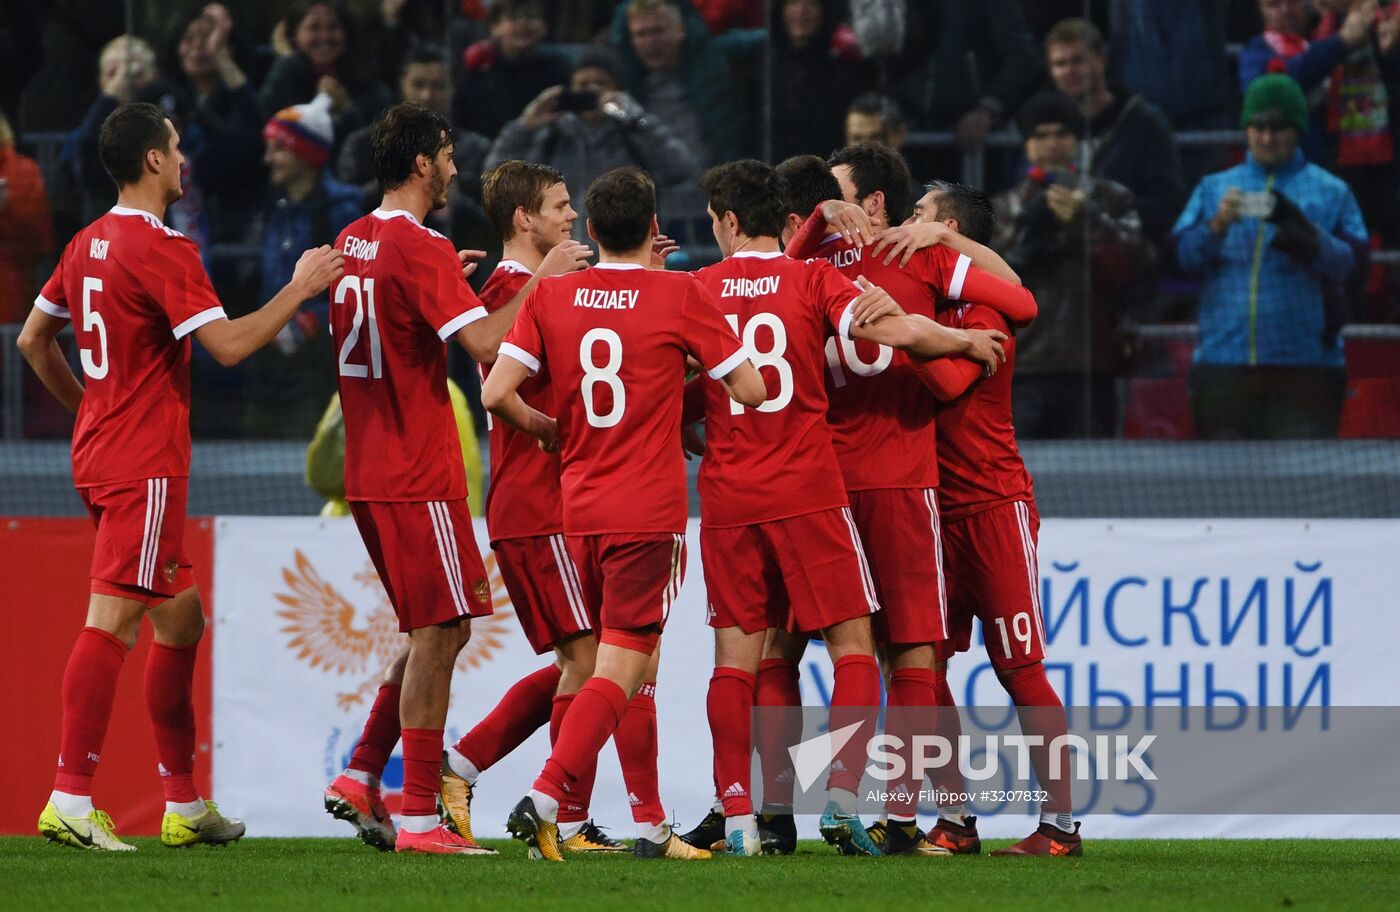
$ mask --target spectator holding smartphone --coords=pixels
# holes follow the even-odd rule
[[[1338,334],[1343,317],[1343,285],[1366,244],[1366,230],[1356,198],[1343,180],[1306,161],[1298,144],[1308,125],[1307,103],[1297,82],[1282,73],[1256,78],[1245,97],[1242,116],[1249,151],[1244,163],[1201,179],[1176,225],[1174,236],[1180,266],[1202,276],[1198,340],[1190,382],[1197,436],[1207,439],[1332,437],[1337,431],[1346,380]]]
[[[1029,169],[1021,184],[994,197],[998,227],[992,243],[1040,304],[1036,321],[1017,332],[1017,377],[1011,394],[1017,435],[1027,438],[1113,437],[1118,424],[1117,376],[1123,364],[1124,344],[1121,332],[1131,289],[1151,272],[1152,259],[1132,192],[1114,181],[1080,173],[1075,159],[1086,122],[1079,107],[1068,96],[1052,91],[1033,96],[1015,115]]]
[[[504,127],[488,154],[484,169],[489,170],[503,161],[516,159],[547,164],[561,171],[569,188],[586,188],[598,176],[621,166],[636,165],[650,172],[658,188],[696,181],[700,166],[691,152],[658,117],[642,108],[632,97],[622,91],[613,59],[601,51],[583,54],[573,69],[569,86],[555,86],[542,91],[519,116]],[[580,212],[573,231],[577,239],[587,244],[586,214],[580,190],[572,205]]]

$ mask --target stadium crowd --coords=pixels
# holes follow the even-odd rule
[[[451,116],[459,178],[433,224],[462,248],[500,249],[481,204],[480,173],[510,158],[551,164],[577,189],[618,165],[639,164],[656,178],[663,231],[683,244],[671,267],[693,268],[716,260],[697,178],[706,167],[748,156],[775,162],[871,139],[902,149],[917,181],[961,177],[964,153],[982,153],[1000,222],[994,244],[1041,301],[1041,319],[1026,331],[1015,402],[1022,437],[1205,436],[1337,436],[1348,388],[1340,326],[1400,320],[1388,269],[1367,257],[1400,243],[1392,120],[1400,103],[1400,8],[1377,0],[728,0],[314,0],[229,4],[163,0],[105,4],[0,0],[0,323],[19,323],[66,239],[113,203],[113,190],[95,156],[100,123],[122,101],[152,100],[168,113],[183,137],[185,194],[167,221],[199,244],[216,286],[235,314],[250,309],[289,279],[299,251],[329,241],[376,201],[367,126],[387,104],[408,99]],[[220,372],[206,354],[195,355],[196,436],[309,439],[331,395],[326,296],[307,304],[271,347],[238,371]],[[1197,321],[1189,385],[1193,414],[1159,420],[1188,427],[1178,434],[1143,416],[1125,378],[1156,368],[1135,327]],[[40,396],[27,396],[26,433],[61,433]],[[1247,138],[1178,147],[1176,133],[1243,128]],[[1298,390],[1306,414],[1269,414],[1279,382]],[[452,370],[479,415],[476,374],[464,357]],[[983,147],[1009,129],[1020,142]],[[908,137],[951,134],[941,145]]]

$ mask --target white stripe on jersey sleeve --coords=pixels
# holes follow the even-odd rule
[[[713,368],[708,371],[708,375],[713,379],[720,380],[750,358],[748,350],[741,346],[737,351]]]
[[[838,329],[839,334],[842,338],[853,340],[850,330],[853,318],[854,307],[858,298],[852,300],[843,313],[840,322]]]
[[[541,362],[533,355],[521,348],[513,344],[503,342],[499,347],[498,356],[508,356],[526,366],[532,376],[538,373],[541,367]]]
[[[965,254],[960,254],[956,263],[951,281],[950,280],[947,297],[951,300],[961,300],[962,292],[967,273],[972,261],[970,257]]]
[[[35,298],[34,305],[40,310],[54,317],[62,319],[71,319],[71,314],[69,310],[50,301],[41,294]]]
[[[178,341],[203,326],[220,319],[228,319],[223,306],[219,306],[206,309],[181,323],[173,329],[173,335]]]
[[[463,327],[488,316],[488,312],[481,306],[477,306],[459,315],[438,328],[437,332],[441,340],[446,341]]]

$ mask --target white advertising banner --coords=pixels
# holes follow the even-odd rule
[[[1047,520],[1041,530],[1041,592],[1051,680],[1068,705],[1394,706],[1400,694],[1391,656],[1400,631],[1400,521]],[[214,778],[216,797],[260,836],[349,835],[349,828],[321,811],[320,792],[347,761],[377,690],[379,675],[406,644],[351,519],[220,518],[215,531]],[[700,819],[713,799],[705,696],[712,665],[696,524],[691,523],[687,581],[668,621],[658,688],[662,800],[684,827]],[[476,537],[486,551],[497,614],[474,623],[474,635],[458,663],[447,732],[449,743],[481,718],[517,679],[550,660],[529,648],[510,607],[478,520]],[[1085,837],[1218,836],[1400,836],[1400,817],[1114,816],[1085,802]],[[507,810],[528,788],[547,755],[547,732],[542,731],[482,778],[473,809],[479,836],[502,835]],[[949,677],[960,704],[996,708],[1008,703],[975,637],[972,652],[953,659]],[[615,756],[610,746],[600,762],[592,815],[621,836],[631,836],[630,815]],[[820,706],[830,697],[831,666],[819,644],[812,645],[802,663],[803,703]],[[991,816],[994,807],[975,808],[986,836],[1021,836],[1033,825],[1024,815]],[[403,768],[396,752],[384,777],[391,810],[396,810]]]

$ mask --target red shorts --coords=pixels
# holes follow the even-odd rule
[[[497,565],[517,616],[527,638],[537,654],[548,652],[558,643],[580,632],[592,629],[578,574],[562,534],[499,540],[493,543]]]
[[[685,535],[678,533],[614,533],[589,535],[566,535],[566,542],[578,573],[584,602],[594,629],[632,630],[650,627],[663,627],[684,581],[686,562]]]
[[[943,555],[936,495],[933,489],[879,489],[849,492],[851,509],[870,564],[881,609],[875,620],[875,633],[881,642],[895,644],[919,644],[935,642],[947,638],[947,604],[942,567]]]
[[[820,631],[852,618],[869,615],[880,610],[873,582],[849,508],[842,507],[754,525],[728,528],[702,528],[700,538],[711,628],[737,627],[750,634],[770,627],[800,632]]]
[[[194,585],[192,566],[184,547],[188,479],[184,477],[146,479],[77,489],[97,529],[91,568],[92,592],[144,601],[150,607]]]
[[[1046,655],[1036,551],[1039,521],[1034,503],[1016,500],[948,523],[944,529],[944,542],[948,571],[948,597],[950,613],[950,639],[939,647],[939,659],[946,661],[952,653],[965,651],[970,647],[973,616],[981,619],[987,654],[995,669],[1012,669],[1042,661]]]
[[[350,510],[404,632],[466,617],[492,614],[490,588],[486,570],[477,545],[466,499],[449,501],[415,502],[350,502]]]

